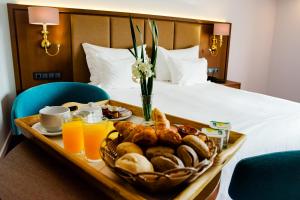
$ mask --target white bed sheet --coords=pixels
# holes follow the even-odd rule
[[[293,102],[260,94],[234,89],[209,82],[191,86],[182,86],[174,85],[168,82],[156,81],[154,84],[154,89],[153,104],[164,112],[167,113],[202,122],[207,123],[211,120],[228,121],[232,123],[232,129],[247,135],[247,140],[241,149],[227,165],[222,171],[221,187],[218,199],[231,199],[228,195],[228,188],[231,178],[232,173],[237,162],[243,158],[277,151],[296,150],[300,150],[300,104]],[[112,99],[121,101],[135,105],[140,105],[141,103],[139,87],[129,89],[115,89],[107,90]]]

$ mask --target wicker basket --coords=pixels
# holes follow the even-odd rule
[[[112,133],[117,131],[113,131],[108,134],[102,145],[100,151],[104,161],[114,172],[127,181],[132,184],[152,192],[166,191],[171,189],[182,184],[186,184],[190,183],[195,180],[213,165],[214,159],[217,154],[217,148],[212,141],[208,139],[208,141],[212,155],[209,159],[206,159],[201,162],[195,167],[188,167],[169,170],[162,173],[158,172],[154,172],[140,173],[134,174],[114,166],[118,156],[116,150],[117,145],[122,142],[120,135],[116,138],[111,138]]]

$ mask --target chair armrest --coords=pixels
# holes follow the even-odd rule
[[[240,161],[235,168],[231,181],[229,189],[229,194],[232,199],[300,199],[300,191],[299,187],[300,183],[300,151],[290,151],[288,152],[284,152],[268,154],[245,159]]]

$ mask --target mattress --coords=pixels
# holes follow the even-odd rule
[[[298,103],[256,93],[230,88],[225,86],[209,82],[201,84],[189,86],[182,86],[176,85],[166,82],[157,81],[154,83],[153,96],[153,105],[166,113],[201,122],[207,123],[211,120],[223,121],[227,121],[231,122],[233,130],[243,133],[247,135],[247,140],[241,149],[225,167],[222,172],[221,185],[220,191],[218,199],[231,199],[228,195],[228,188],[234,168],[237,162],[243,158],[272,152],[292,150],[300,150],[300,104]],[[107,91],[110,95],[112,99],[140,106],[141,100],[139,87],[127,89],[108,89]]]

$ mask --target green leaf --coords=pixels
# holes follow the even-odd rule
[[[142,90],[142,94],[144,95],[148,95],[147,84],[146,79],[147,78],[143,77],[141,79]]]
[[[153,86],[153,77],[149,77],[151,78],[148,78],[148,86],[147,84],[148,91],[148,95],[151,95],[152,94]]]
[[[143,44],[144,43],[143,36],[143,35],[138,25],[136,25],[137,30],[139,33],[141,44]]]
[[[157,46],[152,54],[151,60],[152,64],[151,62],[152,66],[152,70],[154,74],[154,77],[156,77],[156,70],[155,66],[156,68],[157,54]]]
[[[158,41],[158,37],[159,35],[157,26],[156,21],[153,21],[154,28],[155,32],[155,37],[157,43]]]
[[[128,49],[133,56],[136,57],[133,51],[131,50],[133,49],[128,48]]]
[[[132,39],[133,46],[134,52],[134,56],[137,60],[138,56],[137,49],[136,38],[134,28],[132,16],[130,16],[130,27]]]
[[[156,70],[155,70],[157,55],[158,38],[158,31],[156,22],[153,19],[152,21],[148,20],[152,36],[152,47],[151,58],[152,70],[154,74],[154,77],[156,77]]]
[[[144,49],[142,45],[141,47],[141,58],[143,62],[145,62]]]
[[[137,30],[139,33],[140,38],[141,42],[141,58],[144,63],[145,61],[144,52],[143,43],[144,43],[143,39],[143,35],[138,25],[136,25]]]

